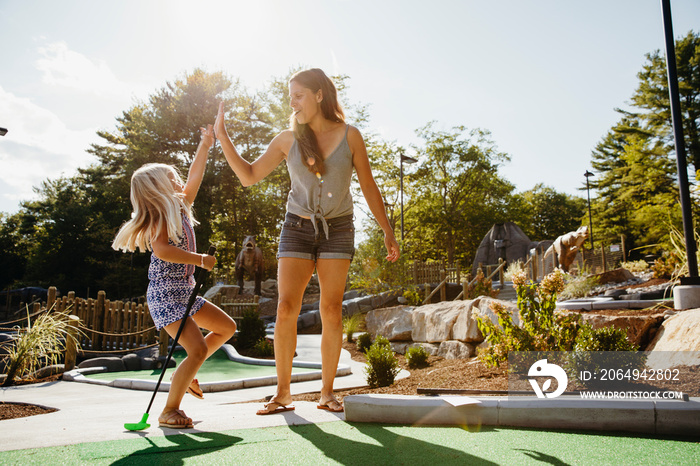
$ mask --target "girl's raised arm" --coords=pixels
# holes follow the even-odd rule
[[[268,147],[264,154],[252,163],[248,162],[240,156],[230,139],[227,133],[224,120],[224,105],[221,101],[219,108],[214,127],[216,137],[220,142],[222,150],[229,164],[241,182],[243,186],[249,186],[256,183],[264,178],[276,168],[286,156],[293,141],[293,135],[291,131],[284,131],[275,137]]]
[[[193,161],[189,169],[187,181],[183,189],[183,193],[190,206],[194,202],[201,184],[203,176],[205,172],[208,153],[215,140],[213,131],[213,127],[210,123],[207,128],[201,127],[201,139],[199,144]]]

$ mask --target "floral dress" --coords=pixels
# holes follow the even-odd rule
[[[148,272],[149,284],[147,292],[147,301],[150,313],[157,329],[159,330],[164,327],[183,318],[192,292],[195,286],[194,271],[196,266],[192,265],[175,263],[160,260],[155,254],[151,254],[151,262]],[[168,243],[189,252],[196,252],[195,234],[188,216],[182,213],[183,235],[176,244],[170,239]],[[207,302],[201,297],[197,296],[189,315],[193,315]]]

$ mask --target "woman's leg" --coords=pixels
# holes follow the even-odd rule
[[[281,257],[278,264],[278,282],[279,296],[275,326],[274,341],[275,359],[278,381],[276,393],[271,400],[283,405],[289,404],[292,400],[290,388],[293,358],[296,349],[297,331],[297,321],[300,311],[304,292],[315,267],[314,260]]]
[[[346,259],[318,259],[317,268],[321,296],[320,301],[320,312],[322,323],[321,353],[322,357],[322,387],[320,404],[325,405],[334,400],[333,391],[333,386],[342,347],[342,302],[346,284],[347,275],[351,261]],[[340,405],[335,403],[329,407],[335,411]]]
[[[199,327],[192,318],[188,317],[178,342],[187,351],[187,356],[178,366],[173,375],[166,404],[159,419],[162,421],[167,419],[172,412],[179,409],[181,401],[187,389],[201,365],[207,357],[207,346]],[[181,321],[177,321],[166,326],[165,329],[170,336],[174,338],[179,328]],[[184,416],[173,421],[177,425],[186,426],[191,425],[192,420]]]

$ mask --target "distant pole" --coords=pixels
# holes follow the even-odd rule
[[[692,215],[687,172],[687,164],[682,125],[682,114],[681,114],[674,40],[673,33],[670,0],[661,0],[665,36],[666,58],[671,112],[676,154],[679,188],[681,205],[689,275],[689,284],[700,284],[698,280],[698,270],[696,254],[696,246],[692,221]]]
[[[584,174],[586,178],[587,192],[588,201],[589,221],[589,236],[591,251],[594,249],[592,222],[591,204],[590,199],[589,177],[596,176],[587,170]]]
[[[403,245],[404,239],[404,212],[403,191],[404,193],[403,184],[403,180],[404,176],[403,165],[404,162],[411,164],[416,163],[418,160],[408,156],[405,156],[402,151],[400,154],[400,204],[401,226],[401,241]]]

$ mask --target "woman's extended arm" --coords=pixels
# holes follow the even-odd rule
[[[388,255],[387,260],[394,262],[399,258],[400,254],[399,246],[396,240],[391,226],[387,217],[383,199],[374,179],[372,174],[365,144],[361,134],[357,129],[351,126],[348,135],[348,140],[353,156],[353,162],[361,189],[369,207],[383,231],[385,236],[384,240]]]
[[[265,153],[252,163],[248,162],[239,155],[227,133],[224,120],[224,105],[221,101],[214,128],[215,134],[221,145],[222,150],[229,164],[241,182],[243,186],[249,186],[256,183],[264,178],[276,168],[282,161],[285,157],[290,147],[293,140],[293,134],[289,131],[285,131],[276,136],[268,147]]]
[[[206,169],[206,164],[209,151],[214,142],[214,134],[212,125],[207,125],[207,128],[201,127],[201,139],[194,158],[189,170],[187,180],[183,189],[183,193],[190,206],[194,202],[202,182],[203,176]]]

